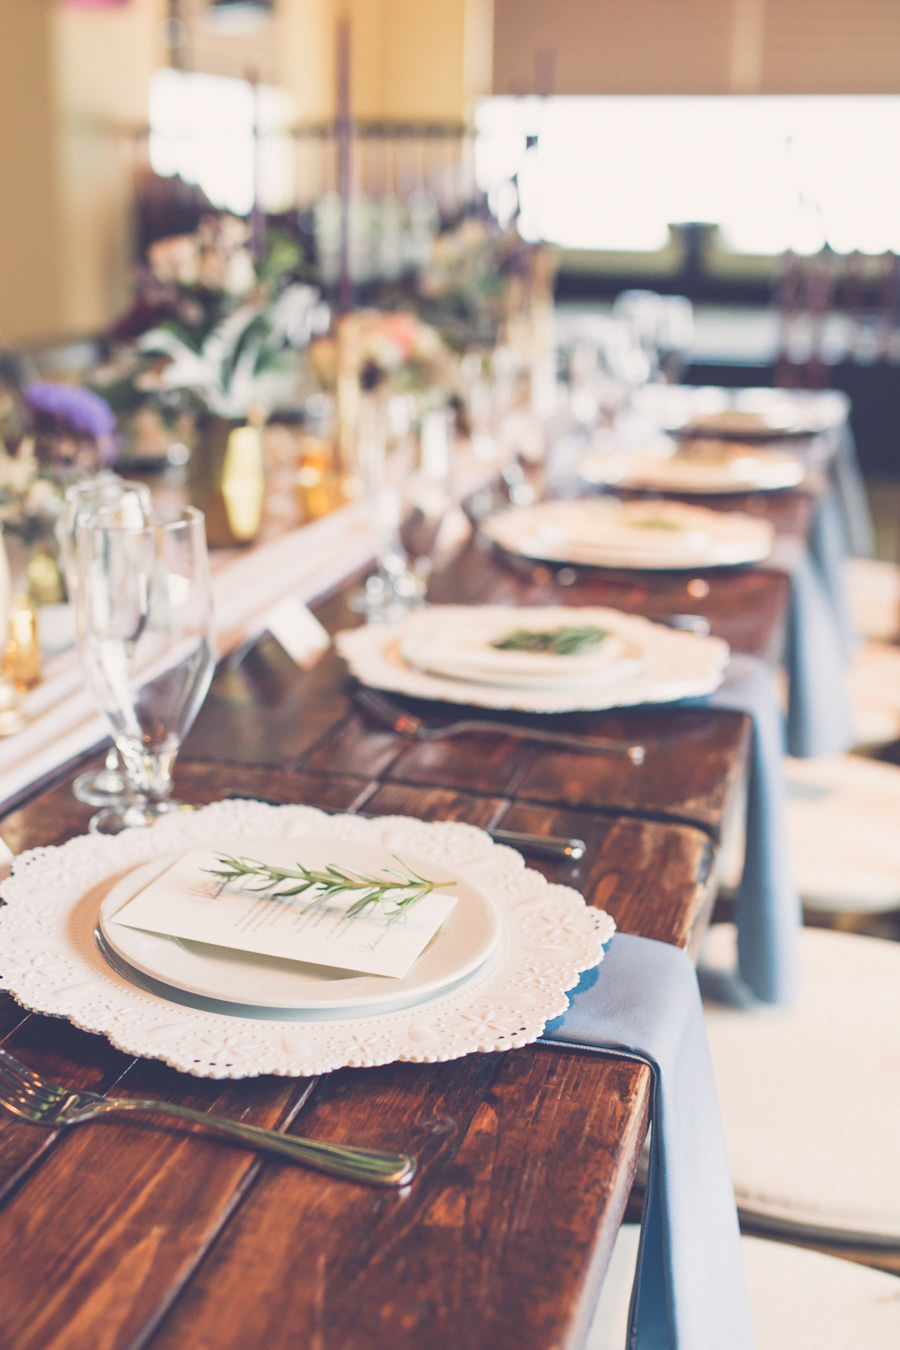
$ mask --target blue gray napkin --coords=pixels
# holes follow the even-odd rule
[[[821,576],[806,549],[801,549],[792,558],[788,568],[791,590],[784,661],[788,677],[787,749],[790,754],[800,758],[843,753],[853,745],[852,719],[846,684],[847,651],[833,604],[827,593]]]
[[[690,959],[679,948],[649,939],[616,933],[599,968],[584,975],[564,1016],[546,1027],[544,1042],[632,1058],[648,1064],[653,1074],[650,1159],[636,1275],[632,1294],[627,1350],[752,1350],[753,1342],[735,1204],[696,976]]]
[[[853,436],[849,425],[844,425],[829,464],[829,472],[842,517],[847,546],[851,555],[867,557],[872,555],[874,550],[874,533],[871,514]]]
[[[751,717],[752,726],[747,795],[744,866],[735,901],[739,975],[756,999],[778,1005],[794,1001],[800,984],[798,935],[802,920],[801,904],[793,881],[787,823],[787,794],[783,771],[784,728],[771,669],[755,657],[732,652],[723,683],[710,697],[685,701],[681,706],[706,706],[744,712]]]
[[[810,554],[824,586],[825,592],[830,602],[834,621],[845,657],[851,655],[858,645],[858,636],[850,613],[844,571],[844,565],[849,553],[845,524],[842,517],[840,503],[834,489],[823,492],[812,526],[809,543]]]

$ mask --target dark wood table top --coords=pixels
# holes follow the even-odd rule
[[[0,1119],[0,1344],[7,1350],[181,1350],[185,1347],[356,1350],[434,1345],[437,1350],[536,1350],[581,1344],[631,1186],[648,1121],[649,1071],[628,1061],[538,1046],[437,1064],[400,1064],[335,1072],[315,1080],[264,1078],[228,1082],[193,1079],[152,1061],[134,1060],[62,1020],[32,1014],[0,994],[0,1034],[10,1051],[59,1081],[121,1095],[156,1096],[283,1130],[414,1152],[422,1165],[414,1184],[397,1194],[331,1179],[164,1122],[103,1121],[59,1134]],[[643,767],[548,749],[505,735],[411,745],[372,723],[354,703],[351,682],[333,653],[302,673],[271,639],[263,639],[237,667],[223,663],[175,772],[180,798],[198,804],[230,794],[377,814],[394,813],[580,836],[588,845],[582,862],[527,860],[551,879],[575,886],[626,930],[687,947],[698,941],[710,914],[716,841],[746,759],[748,720],[738,713],[670,708],[579,714],[561,722],[598,733],[638,735],[648,750]],[[683,591],[685,578],[628,579],[596,573],[565,588],[572,604],[612,603],[652,616],[686,600],[737,647],[773,660],[781,641],[787,596],[785,577],[773,571],[737,569],[706,575],[695,596]],[[515,573],[476,541],[438,578],[434,599],[530,602],[559,598],[557,582]],[[73,798],[69,785],[79,763],[0,824],[14,853],[84,832],[91,811]],[[785,529],[804,530],[803,494],[782,494],[773,506]],[[316,608],[331,629],[358,621],[341,593]],[[423,706],[437,722],[447,709]]]

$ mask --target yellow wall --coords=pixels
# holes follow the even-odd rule
[[[164,22],[167,0],[131,0],[123,7],[84,9],[65,7],[57,0],[0,0],[0,49],[6,57],[0,88],[0,176],[5,200],[0,215],[0,343],[11,345],[103,330],[120,311],[129,291],[132,265],[132,188],[136,159],[136,134],[146,124],[149,77],[166,59]],[[330,120],[335,114],[335,28],[339,14],[348,13],[352,27],[352,112],[358,118],[464,121],[475,98],[489,90],[489,46],[492,0],[276,0],[274,42],[278,81],[292,95],[300,122]],[[240,39],[232,38],[231,61],[241,49]]]
[[[135,132],[146,123],[149,76],[158,61],[165,0],[134,0],[122,9],[80,10],[61,6],[57,0],[4,0],[0,7],[0,50],[6,56],[0,88],[0,180],[5,202],[0,214],[0,343],[14,345],[94,331],[105,326],[121,307],[128,290],[131,265],[131,191]]]
[[[160,41],[163,33],[164,0],[135,0],[120,10],[57,8],[54,17],[54,78],[57,108],[58,181],[62,278],[59,330],[85,333],[103,328],[127,300],[132,262],[133,182],[139,155],[136,134],[146,125],[150,76],[163,59]]]
[[[52,87],[50,29],[52,0],[5,0],[0,7],[0,51],[4,52],[3,73],[0,83],[0,187],[0,344],[6,345],[54,332],[60,312],[61,266],[57,248],[59,222],[56,201],[57,182],[54,110],[49,95]]]
[[[292,0],[277,0],[276,15],[276,59],[278,63],[278,82],[292,94],[299,122],[318,122],[334,116],[334,31],[336,0],[306,0],[305,4]]]
[[[464,120],[474,99],[489,92],[491,75],[490,42],[493,0],[277,0],[279,79],[295,98],[300,119],[314,121],[333,117],[335,89],[335,27],[339,17],[346,14],[351,24],[352,101],[354,115],[362,119],[413,120]]]

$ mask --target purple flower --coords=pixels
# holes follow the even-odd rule
[[[35,381],[26,386],[23,392],[25,401],[33,416],[36,430],[71,438],[75,442],[93,441],[95,454],[101,463],[110,463],[115,459],[117,450],[114,434],[116,423],[115,415],[107,402],[94,392],[85,388],[57,382]]]
[[[37,381],[27,385],[24,391],[25,400],[33,412],[51,417],[73,433],[92,437],[99,441],[112,435],[115,428],[115,417],[108,403],[102,398],[90,390],[62,383]]]

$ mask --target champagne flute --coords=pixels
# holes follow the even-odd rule
[[[57,527],[57,538],[61,563],[70,603],[74,608],[78,583],[76,536],[79,524],[98,511],[130,502],[128,508],[135,523],[142,524],[151,516],[152,504],[149,488],[141,482],[122,479],[112,473],[106,472],[70,485],[66,490],[62,512]],[[130,790],[117,749],[114,744],[108,751],[102,769],[89,770],[76,777],[72,789],[75,797],[89,805],[119,805]]]
[[[422,414],[415,463],[405,475],[400,494],[400,517],[399,538],[409,563],[412,586],[410,590],[411,600],[424,600],[427,596],[429,583],[434,564],[444,545],[458,530],[465,519],[460,509],[454,510],[451,487],[454,440],[453,433],[454,415],[447,406],[427,410]]]
[[[366,502],[373,535],[376,568],[350,603],[372,622],[396,618],[420,598],[421,584],[413,573],[400,534],[402,515],[401,486],[412,471],[414,450],[412,401],[402,395],[389,398],[377,390],[367,392],[361,401],[356,456],[362,499]]]
[[[145,825],[180,806],[172,798],[172,772],[180,746],[203,701],[215,667],[211,587],[203,512],[191,507],[175,512],[161,512],[144,525],[136,525],[126,502],[87,517],[77,528],[77,570],[76,608],[79,648],[86,681],[107,719],[122,761],[131,796],[119,805],[105,807],[91,819],[92,832],[115,833],[126,827]]]

